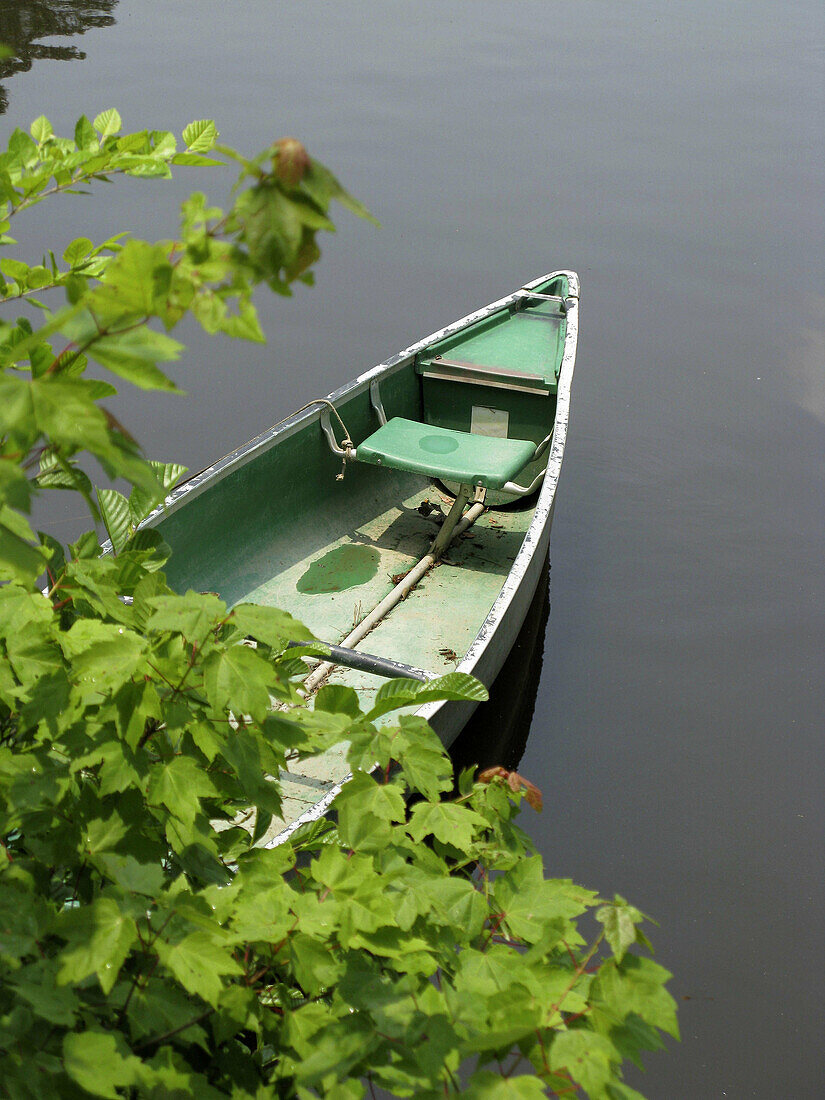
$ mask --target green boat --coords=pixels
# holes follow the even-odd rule
[[[427,679],[455,669],[475,675],[489,688],[503,665],[529,609],[547,556],[554,501],[564,450],[577,341],[579,282],[576,273],[561,269],[545,275],[422,340],[278,424],[177,488],[150,520],[174,550],[166,574],[173,587],[217,592],[229,603],[250,602],[284,608],[331,646],[331,658],[309,671],[303,688],[309,699],[323,682],[353,685],[366,704],[388,674]],[[348,774],[344,745],[283,774],[284,818],[274,822],[263,843],[274,844],[302,824],[324,815]],[[466,723],[476,703],[441,702],[418,709],[449,747]]]

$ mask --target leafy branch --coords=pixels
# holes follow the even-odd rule
[[[60,192],[75,193],[78,188],[95,180],[109,182],[112,176],[124,175],[142,177],[171,178],[171,165],[204,166],[223,163],[205,156],[217,139],[218,133],[213,121],[192,122],[183,132],[185,151],[178,153],[174,135],[168,131],[149,131],[120,135],[122,123],[120,114],[114,108],[101,112],[91,124],[85,114],[76,123],[73,140],[56,136],[48,119],[42,115],[30,125],[30,135],[17,128],[10,137],[7,152],[0,159],[0,195],[7,203],[8,218]]]

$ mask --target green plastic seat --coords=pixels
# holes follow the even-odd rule
[[[391,419],[357,447],[357,461],[426,474],[443,480],[495,489],[500,489],[526,466],[535,452],[535,444],[529,441],[478,435],[435,426],[397,417]]]

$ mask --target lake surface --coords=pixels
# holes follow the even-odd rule
[[[684,1040],[647,1059],[648,1072],[628,1080],[651,1098],[825,1096],[822,1038],[825,636],[825,296],[823,292],[825,76],[825,9],[820,2],[568,3],[344,3],[191,0],[0,4],[0,37],[18,42],[33,66],[2,81],[7,102],[0,138],[45,111],[59,132],[70,132],[78,115],[118,106],[127,128],[181,128],[193,118],[215,117],[226,141],[251,154],[285,133],[299,136],[381,220],[379,231],[342,212],[312,290],[301,288],[292,300],[259,297],[270,345],[250,348],[183,333],[191,351],[175,375],[188,399],[124,396],[118,409],[152,457],[180,460],[195,471],[295,408],[451,320],[554,267],[574,267],[582,279],[581,332],[569,440],[553,531],[549,621],[530,735],[520,769],[544,790],[545,813],[525,820],[550,869],[608,894],[618,891],[659,920],[656,958],[673,970]],[[198,187],[220,202],[231,176],[181,173],[173,184],[138,181],[106,189],[99,201],[61,199],[28,215],[29,261],[82,233],[100,238],[123,227],[144,236],[172,235],[181,196]],[[61,514],[59,527],[68,536],[80,520]]]

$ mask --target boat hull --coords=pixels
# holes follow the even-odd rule
[[[330,451],[321,418],[331,402],[356,443],[376,430],[376,394],[389,413],[442,428],[540,441],[553,432],[543,458],[525,471],[523,500],[505,493],[512,505],[486,512],[402,602],[368,634],[362,647],[379,656],[438,673],[458,669],[492,685],[522,627],[547,557],[556,493],[565,446],[578,332],[578,278],[573,272],[557,270],[429,336],[268,430],[176,489],[151,520],[173,549],[168,578],[173,587],[217,591],[228,603],[255,602],[285,608],[323,640],[346,645],[347,631],[384,597],[427,549],[437,528],[428,513],[450,505],[438,476],[349,462],[341,483],[341,460]],[[288,811],[263,842],[276,843],[304,823],[323,816],[348,775],[344,750],[331,758],[320,788],[318,767],[284,775]],[[470,703],[430,703],[418,710],[449,748],[476,708]],[[365,704],[381,683],[375,676],[336,668],[331,679],[354,686]],[[486,360],[506,353],[505,336],[518,324],[511,361],[500,379]],[[545,332],[555,351],[533,370],[533,356]]]

